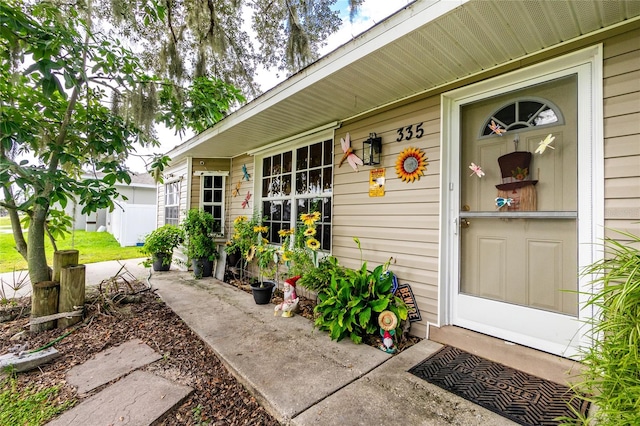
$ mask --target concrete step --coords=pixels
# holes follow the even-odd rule
[[[579,362],[509,342],[460,327],[454,326],[435,327],[431,326],[429,330],[429,339],[436,342],[456,347],[465,351],[481,357],[562,385],[568,386],[578,380],[582,366]]]
[[[49,426],[63,426],[74,425],[93,426],[116,425],[120,426],[149,425],[153,423],[179,404],[194,390],[187,386],[180,385],[150,373],[142,371],[134,371],[134,372],[87,399],[75,407],[48,423]]]
[[[120,345],[108,349],[97,354],[91,359],[83,363],[72,368],[66,375],[66,379],[69,384],[77,388],[77,392],[81,395],[109,382],[127,374],[136,369],[160,359],[161,355],[154,351],[154,350],[139,339],[133,339]]]

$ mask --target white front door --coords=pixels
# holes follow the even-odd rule
[[[565,77],[464,105],[460,112],[461,131],[459,228],[459,280],[454,303],[456,310],[454,324],[555,353],[564,353],[578,333],[580,325],[578,318],[577,178],[579,142],[577,138],[577,75]],[[534,152],[547,135],[552,135],[554,141],[541,153]],[[484,174],[481,178],[469,168],[472,163],[482,168]],[[502,156],[504,164],[497,162]]]

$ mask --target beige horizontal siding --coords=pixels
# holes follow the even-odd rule
[[[633,92],[640,92],[640,71],[634,71],[632,72],[611,77],[604,80],[603,89],[603,94],[605,99],[611,98],[620,95],[622,95]]]
[[[256,177],[254,171],[254,158],[247,155],[232,158],[230,176],[227,183],[226,200],[227,198],[227,222],[227,235],[231,236],[233,225],[233,220],[237,217],[242,215],[251,217],[256,206],[255,181]],[[247,192],[251,193],[249,204],[247,208],[242,209],[242,202],[246,199]],[[250,181],[245,180],[242,168],[245,164],[250,176]],[[237,182],[241,183],[239,194],[234,197],[233,190],[236,186]]]
[[[230,171],[230,159],[201,158],[194,158],[192,166],[192,174],[201,171]],[[199,208],[200,204],[200,194],[201,176],[192,176],[191,183],[191,208]],[[202,162],[205,164],[200,164]]]
[[[361,254],[352,238],[359,237],[362,249],[362,257],[371,269],[393,258],[389,269],[397,275],[400,282],[410,284],[423,318],[422,322],[412,324],[411,333],[422,337],[426,336],[426,323],[436,321],[438,300],[438,260],[440,177],[440,114],[439,95],[375,114],[347,124],[337,131],[334,148],[337,164],[342,156],[340,141],[349,131],[353,148],[358,156],[362,157],[363,142],[374,132],[381,138],[383,145],[380,166],[361,166],[356,174],[349,165],[335,167],[332,228],[332,252],[345,267],[360,268]],[[411,183],[403,182],[397,174],[395,168],[398,155],[409,146],[424,150],[428,163],[425,175]],[[385,195],[381,197],[369,197],[369,172],[374,168],[385,168]],[[397,141],[399,128],[409,126],[413,126],[414,137],[410,140]],[[415,137],[417,123],[422,123],[423,137]]]
[[[640,198],[640,177],[628,177],[624,178],[610,179],[605,180],[605,191],[606,197],[605,202],[612,199],[619,198]]]
[[[604,173],[605,179],[605,236],[624,241],[628,239],[613,230],[619,230],[640,235],[640,42],[640,30],[634,30],[605,41],[604,48],[603,91],[604,95],[603,110],[604,117],[605,157]]]
[[[636,156],[640,155],[640,140],[637,135],[627,135],[616,138],[610,138],[605,145],[605,158],[609,159],[619,157],[632,156]]]

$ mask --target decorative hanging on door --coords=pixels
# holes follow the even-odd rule
[[[413,182],[420,179],[420,176],[424,175],[424,173],[428,164],[426,155],[420,148],[408,147],[400,153],[396,162],[396,172],[403,182]]]
[[[555,136],[552,136],[552,134],[549,134],[545,139],[540,142],[539,141],[539,145],[535,151],[535,153],[543,154],[546,149],[546,148],[555,149],[554,147],[550,145],[555,139]]]
[[[535,186],[538,181],[530,179],[530,166],[532,153],[523,151],[515,151],[498,158],[503,183],[496,185],[498,192],[496,200],[496,207],[502,211],[537,211],[537,198]]]

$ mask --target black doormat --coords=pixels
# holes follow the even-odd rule
[[[588,411],[588,404],[577,397],[575,393],[569,388],[485,359],[450,346],[445,346],[439,351],[410,369],[409,372],[444,389],[522,425],[558,425],[558,421],[553,419],[563,416],[573,419],[577,418],[576,412],[584,414]]]

